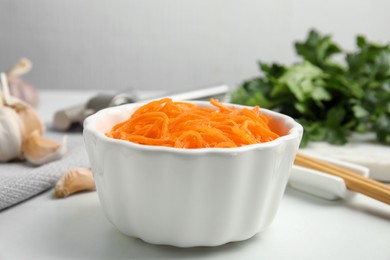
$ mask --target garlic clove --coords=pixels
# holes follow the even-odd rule
[[[63,198],[68,196],[74,193],[82,191],[95,190],[96,186],[94,181],[92,171],[86,168],[74,168],[67,171],[57,183],[54,190],[54,195],[59,198]]]
[[[58,143],[55,141],[47,139],[40,134],[38,130],[34,130],[27,138],[25,138],[22,144],[22,149],[25,159],[29,162],[35,165],[41,165],[61,158],[65,153],[66,151],[65,138],[62,144]]]
[[[22,143],[22,139],[23,125],[19,117],[16,112],[12,109],[8,107],[4,106],[0,106],[0,162],[5,162],[9,161],[13,159],[20,159],[22,156],[22,148],[21,150]]]
[[[27,105],[23,107],[16,110],[20,118],[24,124],[24,134],[23,132],[24,137],[26,137],[30,136],[33,132],[37,131],[40,135],[42,135],[44,131],[44,126],[36,110],[31,107]]]

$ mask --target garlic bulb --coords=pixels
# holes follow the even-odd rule
[[[0,147],[0,162],[5,162],[13,159],[22,158],[22,138],[23,126],[21,121],[17,113],[12,109],[1,104],[0,109],[0,138],[1,142]]]
[[[65,144],[60,144],[55,141],[49,140],[43,136],[44,126],[35,109],[26,103],[10,95],[7,79],[4,73],[0,73],[2,89],[0,92],[0,162],[5,162],[16,159],[25,159],[31,163],[36,165],[40,165],[61,158],[65,152]]]
[[[44,127],[43,123],[35,109],[26,104],[21,101],[18,101],[12,105],[11,106],[17,113],[20,118],[24,124],[25,128],[23,133],[26,138],[34,132],[37,131],[42,136],[44,131]]]
[[[34,86],[24,80],[20,78],[9,78],[9,85],[11,94],[16,97],[22,100],[35,108],[38,107],[39,101],[39,96],[37,91]]]
[[[21,58],[6,74],[11,95],[16,97],[34,107],[38,107],[39,99],[38,94],[34,86],[23,80],[21,76],[27,73],[31,70],[32,66],[32,62],[26,58]]]
[[[25,58],[21,58],[6,74],[7,74],[8,80],[14,78],[19,77],[29,72],[32,68],[32,63],[29,59]]]

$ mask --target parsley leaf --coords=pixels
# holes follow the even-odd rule
[[[275,110],[293,117],[303,125],[305,130],[301,145],[305,146],[309,141],[326,141],[333,144],[345,144],[352,132],[376,132],[378,142],[390,144],[390,45],[383,45],[369,42],[364,36],[356,36],[356,43],[357,49],[353,52],[345,52],[333,41],[330,35],[323,35],[312,29],[304,42],[295,42],[296,53],[302,58],[300,62],[290,65],[259,63],[259,67],[262,73],[260,77],[248,80],[242,83],[231,95],[232,102],[251,106],[256,105]],[[343,58],[345,62],[338,62],[334,59],[337,54]]]

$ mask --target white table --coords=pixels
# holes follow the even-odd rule
[[[101,210],[96,192],[78,194],[65,199],[54,199],[51,190],[15,206],[0,212],[0,259],[22,260],[27,259],[272,259],[370,259],[381,260],[390,259],[390,206],[373,200],[362,195],[358,195],[349,201],[328,201],[291,189],[287,188],[276,217],[269,229],[246,241],[226,244],[222,246],[211,248],[207,247],[183,249],[167,246],[150,245],[140,240],[122,235],[108,221]],[[94,93],[78,91],[42,91],[40,112],[46,122],[50,121],[54,110],[84,101]]]

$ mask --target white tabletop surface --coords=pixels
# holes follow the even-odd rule
[[[271,226],[264,232],[246,241],[226,244],[218,247],[204,247],[184,249],[167,246],[150,245],[138,239],[125,236],[118,232],[115,228],[105,217],[100,206],[96,192],[82,193],[63,199],[54,199],[51,190],[0,212],[0,260],[9,259],[154,259],[351,259],[370,259],[381,260],[390,259],[390,206],[359,194],[351,200],[328,201],[287,187],[278,212]],[[50,123],[53,113],[58,109],[79,103],[91,96],[94,92],[72,91],[41,91],[40,113],[46,122]]]

